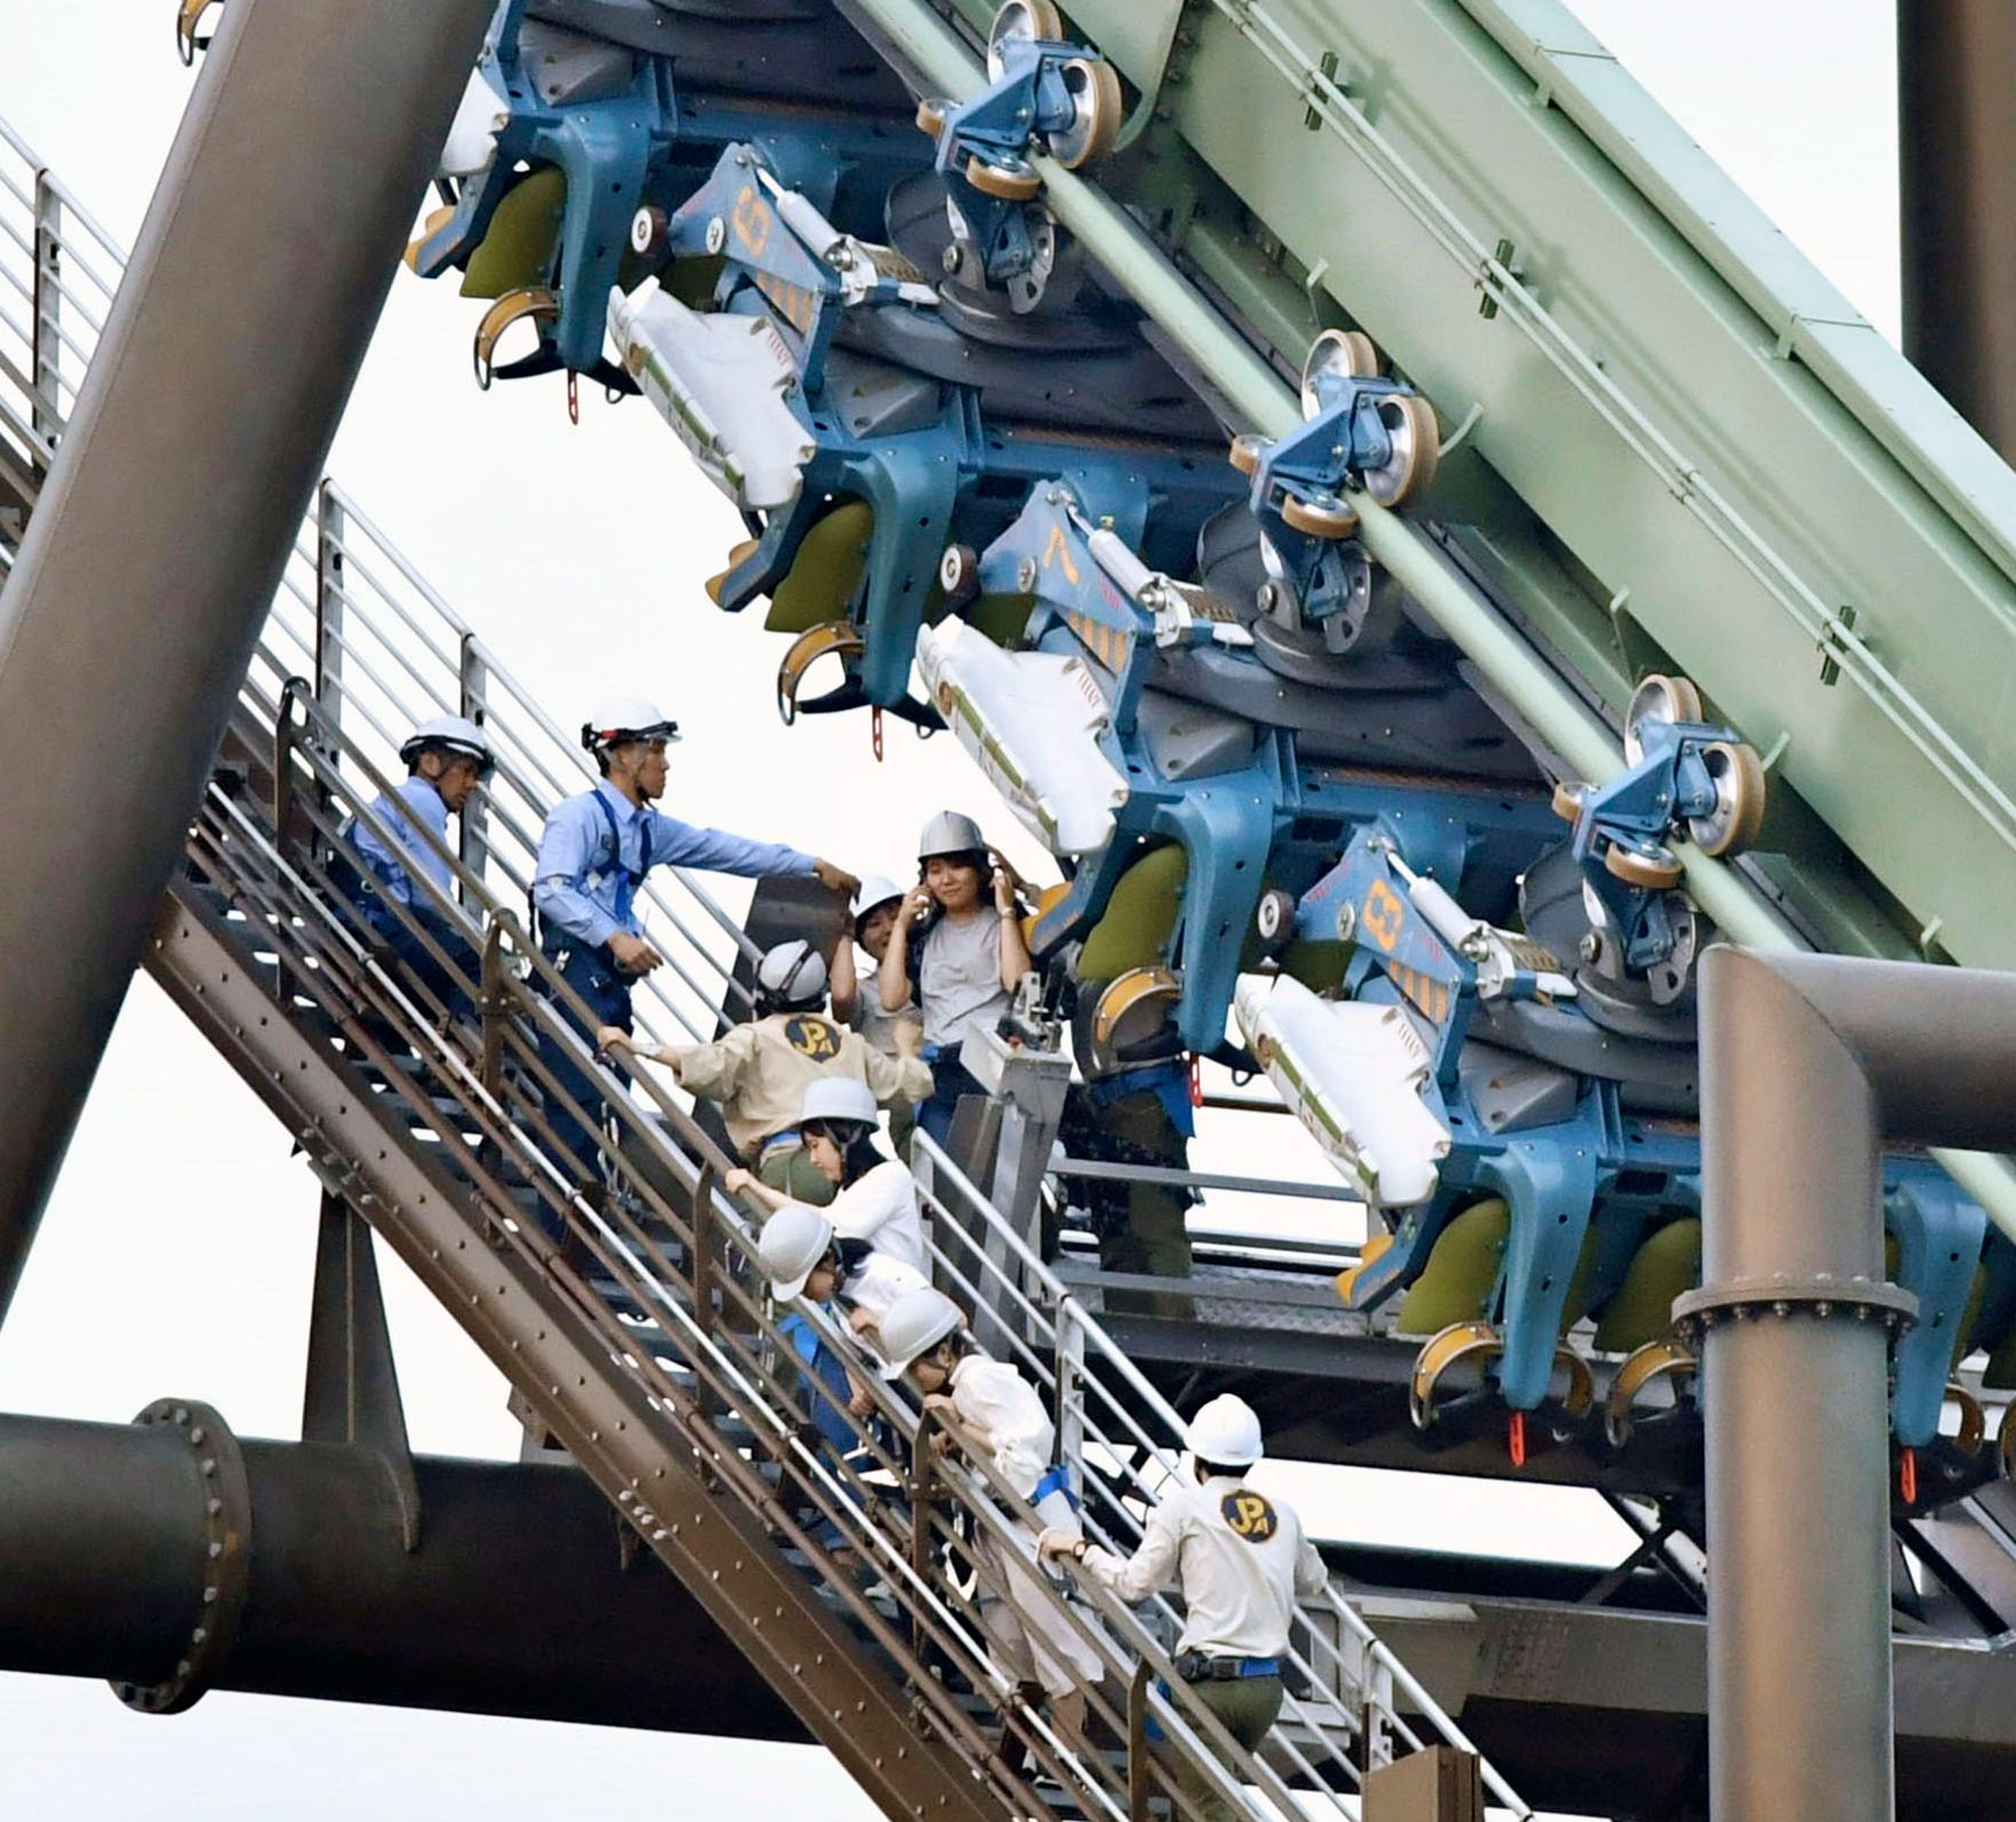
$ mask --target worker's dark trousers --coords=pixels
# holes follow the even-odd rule
[[[562,1095],[572,1099],[592,1121],[601,1123],[605,1104],[600,1084],[555,1038],[542,1034],[539,1044],[540,1059],[556,1084],[546,1089],[546,1120],[552,1130],[554,1163],[571,1183],[579,1186],[602,1177],[601,1153],[583,1120],[561,1100]],[[631,983],[615,969],[607,951],[579,946],[548,952],[558,965],[563,978],[589,1008],[590,1021],[584,1029],[570,1008],[556,995],[552,999],[554,1010],[593,1050],[597,1025],[610,1025],[630,1033],[634,1028]],[[558,1219],[542,1210],[542,1220],[552,1230]]]
[[[1237,1742],[1250,1752],[1258,1748],[1277,1720],[1285,1696],[1283,1682],[1277,1675],[1225,1681],[1204,1681],[1188,1686]],[[1198,1822],[1240,1822],[1239,1812],[1222,1798],[1207,1790],[1200,1773],[1185,1757],[1176,1762],[1177,1782]]]
[[[447,920],[416,906],[413,913],[447,959],[446,966],[430,951],[427,942],[388,912],[377,926],[391,951],[452,1017],[469,1017],[474,1011],[470,988],[480,984],[481,963],[477,951]]]

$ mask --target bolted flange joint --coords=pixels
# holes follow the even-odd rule
[[[1672,1314],[1676,1333],[1697,1346],[1706,1331],[1723,1322],[1803,1317],[1824,1320],[1877,1322],[1899,1333],[1915,1321],[1918,1307],[1917,1296],[1882,1279],[1823,1274],[1772,1274],[1728,1279],[1685,1293],[1673,1300]]]
[[[220,1415],[210,1406],[192,1400],[161,1400],[148,1406],[133,1420],[140,1426],[173,1428],[181,1433],[195,1459],[202,1503],[203,1558],[192,1620],[170,1677],[152,1686],[116,1681],[112,1686],[123,1703],[144,1713],[169,1714],[186,1711],[207,1691],[214,1671],[225,1661],[235,1643],[249,1581],[252,1511],[248,1479],[238,1441]]]

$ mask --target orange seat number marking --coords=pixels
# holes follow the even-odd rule
[[[732,226],[739,242],[752,256],[760,256],[767,244],[773,219],[773,211],[753,185],[744,185],[737,196],[731,218]]]
[[[1368,935],[1385,951],[1390,954],[1396,948],[1404,926],[1406,908],[1399,896],[1384,880],[1375,880],[1368,889],[1360,919]]]
[[[1073,559],[1061,526],[1053,523],[1050,529],[1041,559],[1043,568],[1048,568],[1056,562],[1060,564],[1066,579],[1075,586],[1081,581],[1081,573]]]

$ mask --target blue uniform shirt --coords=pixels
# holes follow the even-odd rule
[[[397,838],[397,850],[389,849],[360,817],[353,825],[351,838],[362,859],[382,884],[387,896],[409,907],[414,900],[410,867],[432,881],[444,896],[452,896],[452,874],[448,859],[435,854],[416,830],[416,823],[431,830],[452,852],[455,845],[448,839],[449,810],[433,782],[416,774],[408,777],[393,792],[380,795],[371,808]]]
[[[814,858],[784,845],[756,842],[723,831],[699,828],[662,814],[649,805],[635,805],[605,780],[594,790],[566,800],[554,809],[542,833],[533,885],[534,903],[548,931],[596,948],[605,945],[615,933],[643,934],[633,904],[634,884],[652,866],[684,866],[754,878],[806,876],[815,871]],[[611,817],[620,851],[611,848]]]

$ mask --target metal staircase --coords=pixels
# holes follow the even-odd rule
[[[1425,1744],[1469,1742],[1347,1602],[1332,1595],[1304,1613],[1284,1721],[1259,1758],[1241,1753],[1172,1670],[1175,1613],[1160,1596],[1138,1611],[1039,1579],[1040,1595],[1100,1659],[1087,1738],[1066,1737],[1024,1703],[993,1661],[975,1617],[979,1539],[1026,1554],[1031,1516],[988,1469],[941,1463],[927,1423],[868,1373],[874,1413],[844,1458],[817,1441],[793,1354],[760,1289],[747,1218],[719,1189],[731,1160],[657,1084],[606,1075],[612,1128],[597,1139],[600,1196],[550,1162],[554,1045],[585,1050],[554,1005],[570,993],[524,934],[521,912],[539,828],[552,803],[589,781],[581,754],[334,483],[324,483],[266,625],[147,956],[150,972],[290,1130],[323,1188],[385,1237],[506,1375],[532,1423],[556,1440],[889,1816],[1192,1816],[1171,1768],[1185,1760],[1242,1813],[1343,1807],[1366,1770]],[[1125,1552],[1180,1452],[1177,1413],[1090,1312],[945,1155],[920,1140],[937,1278],[1054,1404],[1061,1451],[1085,1491],[1088,1530]],[[456,984],[446,1001],[400,967],[344,889],[360,869],[351,834],[360,823],[389,838],[370,805],[389,785],[395,743],[417,720],[448,710],[481,719],[500,755],[492,784],[451,856],[456,894],[427,908],[469,946],[449,950],[400,910]],[[0,456],[17,519],[31,507],[103,313],[78,302],[73,281],[85,270],[108,298],[120,253],[6,129],[0,187],[33,213],[28,324],[6,312],[0,358]],[[737,925],[689,879],[655,876],[648,913],[669,966],[639,993],[640,1023],[663,1041],[708,1035],[736,993]],[[1531,1813],[1487,1764],[1496,1799]],[[0,564],[19,532],[0,521]],[[1148,1749],[1151,1720],[1169,1745]]]

